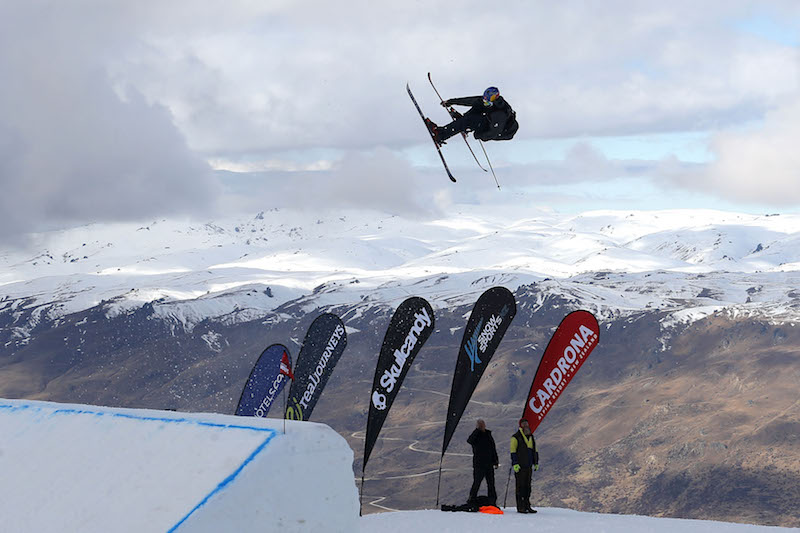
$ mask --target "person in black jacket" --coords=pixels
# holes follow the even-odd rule
[[[442,145],[449,138],[459,133],[473,131],[475,138],[482,141],[497,140],[510,140],[515,135],[519,126],[516,120],[516,114],[508,103],[500,94],[496,87],[489,87],[484,92],[483,96],[475,96],[449,99],[442,102],[443,107],[450,108],[450,113],[454,120],[446,125],[438,126],[429,119],[425,119],[438,145]],[[471,107],[462,115],[453,109],[453,105],[467,106]]]
[[[517,511],[521,513],[536,513],[530,503],[532,475],[532,470],[538,470],[538,455],[534,438],[530,430],[528,421],[522,417],[519,422],[519,429],[511,438],[510,447],[513,469],[515,473],[516,497]]]
[[[469,503],[474,503],[477,498],[477,494],[481,483],[485,477],[487,483],[489,504],[496,505],[497,496],[495,486],[495,482],[494,469],[499,466],[499,462],[494,440],[490,431],[486,429],[485,420],[479,419],[476,424],[476,428],[468,438],[467,441],[472,447],[473,453],[473,484],[470,491],[469,499]]]

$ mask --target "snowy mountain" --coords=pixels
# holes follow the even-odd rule
[[[652,309],[671,310],[671,320],[686,320],[725,308],[728,312],[766,314],[780,320],[793,320],[796,314],[794,284],[800,265],[800,215],[757,216],[708,211],[592,212],[574,216],[540,213],[514,220],[462,212],[446,219],[421,221],[355,211],[325,218],[275,209],[250,218],[201,224],[161,220],[147,225],[90,226],[38,235],[34,251],[7,251],[0,256],[0,311],[12,315],[13,342],[23,341],[41,319],[49,320],[100,305],[109,317],[152,303],[154,314],[188,329],[205,319],[233,322],[272,316],[282,305],[302,298],[307,308],[344,304],[390,304],[411,290],[438,305],[469,301],[480,288],[499,283],[511,288],[552,279],[552,291],[577,298],[602,316]]]
[[[540,356],[554,328],[568,311],[583,308],[595,313],[601,325],[600,344],[537,432],[543,463],[534,487],[536,505],[593,512],[711,519],[799,527],[795,511],[800,500],[800,405],[797,401],[800,336],[800,271],[800,216],[735,214],[715,211],[593,212],[574,215],[506,209],[492,216],[464,206],[444,219],[416,220],[361,211],[331,214],[273,210],[255,216],[202,223],[162,220],[145,225],[91,226],[38,235],[31,251],[5,250],[0,257],[0,396],[101,405],[231,413],[256,358],[269,343],[284,342],[295,357],[308,325],[322,310],[338,313],[347,325],[348,345],[312,417],[333,427],[355,450],[354,474],[359,475],[369,390],[380,345],[392,311],[408,296],[425,296],[435,308],[436,330],[420,353],[391,411],[366,472],[366,512],[432,508],[443,422],[458,347],[470,308],[485,289],[502,284],[514,293],[519,310],[463,417],[445,457],[441,491],[444,503],[462,503],[471,478],[466,437],[476,417],[485,418],[498,437],[512,434]]]

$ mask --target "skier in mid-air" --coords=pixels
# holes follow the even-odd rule
[[[441,105],[448,109],[454,120],[448,124],[439,126],[426,118],[426,122],[435,142],[439,145],[443,144],[449,138],[459,133],[473,131],[475,138],[482,141],[497,140],[510,140],[515,135],[519,126],[516,120],[516,114],[508,103],[500,94],[496,87],[488,87],[481,96],[463,97],[441,101]],[[463,115],[451,107],[456,105],[471,107]]]

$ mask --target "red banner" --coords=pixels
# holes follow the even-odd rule
[[[532,384],[524,411],[523,416],[529,423],[532,433],[536,429],[560,395],[580,368],[599,341],[599,326],[594,316],[586,311],[575,311],[566,316],[562,321],[547,346]]]

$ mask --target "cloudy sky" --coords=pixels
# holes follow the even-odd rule
[[[78,224],[179,216],[206,218],[283,206],[338,209],[361,206],[402,214],[437,217],[456,204],[488,209],[511,203],[571,212],[593,209],[648,209],[704,207],[751,212],[793,212],[800,208],[800,8],[798,1],[563,1],[451,2],[208,1],[0,0],[0,242],[22,242],[26,233]],[[496,85],[518,113],[520,129],[514,141],[486,143],[502,188],[476,167],[462,140],[454,137],[444,149],[460,183],[450,184],[404,89],[408,81],[426,112],[440,124],[448,118],[426,80],[429,71],[444,97],[479,94],[487,85]]]

